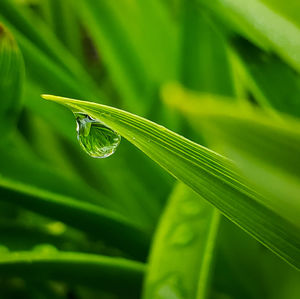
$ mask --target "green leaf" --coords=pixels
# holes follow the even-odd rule
[[[300,122],[296,119],[290,118],[284,115],[280,115],[280,119],[274,118],[264,114],[259,109],[253,109],[249,106],[239,106],[217,100],[212,96],[210,100],[208,96],[198,105],[199,97],[185,93],[185,105],[173,102],[173,105],[177,105],[179,109],[189,116],[196,129],[209,119],[209,123],[204,126],[206,136],[214,142],[222,152],[234,160],[248,180],[254,183],[256,188],[265,195],[263,203],[300,228],[300,222],[299,218],[300,208],[299,198],[300,190],[300,172],[298,166],[300,162]]]
[[[144,264],[120,258],[114,258],[97,255],[72,252],[44,252],[32,251],[30,252],[22,252],[2,253],[0,257],[0,278],[15,277],[20,277],[25,279],[32,279],[37,281],[52,280],[65,282],[72,285],[80,285],[108,291],[122,296],[122,298],[138,298],[145,268]]]
[[[226,216],[280,256],[296,267],[300,268],[300,239],[299,229],[264,205],[264,198],[251,189],[236,171],[231,161],[216,153],[150,121],[127,112],[114,108],[98,104],[59,97],[44,95],[44,98],[65,105],[74,111],[80,111],[89,115],[94,118],[104,122],[108,126],[115,130],[140,149],[174,176],[189,186],[221,211]]]
[[[146,255],[149,239],[149,235],[135,226],[135,225],[125,218],[116,213],[93,204],[76,200],[72,198],[44,190],[31,185],[24,184],[17,181],[9,180],[1,176],[0,178],[1,201],[7,201],[13,204],[61,221],[74,227],[100,238],[109,244],[121,249],[133,256],[140,259],[144,259]]]
[[[170,197],[157,229],[152,246],[146,278],[144,286],[144,298],[171,298],[172,296],[178,298],[206,298],[213,255],[213,252],[219,219],[219,212],[185,185],[180,183],[176,185]]]
[[[23,59],[16,42],[14,38],[8,30],[0,22],[0,93],[1,97],[0,106],[0,134],[1,138],[0,142],[2,143],[15,125],[21,106],[21,96],[24,77],[24,68]]]

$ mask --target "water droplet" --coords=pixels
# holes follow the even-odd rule
[[[46,244],[41,244],[34,246],[33,251],[40,254],[44,254],[46,255],[50,254],[54,254],[58,252],[57,248],[51,244],[48,244],[44,243]]]
[[[85,114],[81,113],[74,113],[76,118],[77,126],[77,138],[81,146],[87,154],[94,158],[105,158],[113,154],[116,150],[119,144],[121,139],[120,135],[107,126],[103,123],[98,120],[96,120]]]
[[[196,236],[193,230],[193,228],[192,226],[185,223],[182,223],[178,225],[171,231],[170,240],[171,245],[176,246],[186,246],[190,244],[194,240]]]
[[[54,235],[58,235],[63,234],[66,230],[66,225],[65,227],[64,223],[60,222],[56,221],[58,222],[52,222],[47,224],[48,231],[52,234]]]
[[[180,212],[182,215],[189,216],[196,216],[200,215],[203,210],[201,206],[198,201],[199,200],[194,200],[190,199],[182,202],[180,206]]]
[[[177,274],[169,274],[164,278],[162,279],[155,285],[153,295],[151,298],[158,299],[181,299],[185,298],[182,286],[182,282],[179,275]]]

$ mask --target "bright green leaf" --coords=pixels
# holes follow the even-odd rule
[[[231,161],[216,153],[150,121],[127,112],[114,108],[98,104],[59,97],[44,95],[44,98],[65,105],[74,111],[80,111],[89,115],[94,118],[104,122],[108,126],[115,130],[131,142],[178,179],[182,181],[219,209],[222,213],[280,256],[296,267],[300,267],[300,242],[299,229],[264,205],[264,199],[247,185],[237,172]]]

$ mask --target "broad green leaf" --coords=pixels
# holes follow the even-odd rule
[[[300,174],[298,166],[300,162],[300,122],[282,115],[280,120],[271,118],[257,109],[253,109],[249,106],[238,106],[216,100],[208,97],[198,105],[199,97],[185,93],[185,105],[173,101],[173,105],[177,105],[180,109],[189,116],[192,123],[197,129],[205,121],[209,120],[209,123],[204,126],[206,136],[214,142],[222,152],[233,159],[247,179],[254,183],[256,188],[265,195],[263,203],[300,228],[300,223],[299,219],[300,207],[299,197],[300,191]]]
[[[300,72],[300,32],[299,21],[294,23],[294,18],[287,16],[286,11],[284,12],[280,9],[274,9],[273,5],[271,4],[272,0],[268,1],[250,0],[245,1],[241,0],[219,0],[217,1],[200,1],[205,5],[209,6],[218,16],[220,19],[224,20],[226,24],[230,23],[233,30],[241,34],[248,39],[267,50],[274,51],[291,66]],[[285,2],[285,6],[289,7],[289,2]]]
[[[178,179],[185,183],[220,210],[224,215],[237,224],[270,249],[296,267],[300,267],[300,245],[299,229],[264,205],[264,199],[247,185],[243,178],[239,175],[231,161],[220,155],[148,120],[118,109],[98,104],[59,97],[44,95],[44,98],[65,105],[74,111],[80,111],[89,115],[94,118],[104,122],[105,124],[118,132]]]
[[[123,250],[129,254],[140,259],[144,259],[147,251],[149,235],[138,228],[130,221],[116,213],[92,204],[76,200],[69,197],[54,193],[29,185],[15,181],[10,180],[0,177],[1,201],[5,201],[41,214],[56,219],[95,236],[112,245]]]
[[[106,290],[122,296],[122,298],[138,298],[145,268],[144,264],[124,259],[108,257],[97,255],[72,252],[46,252],[30,251],[5,253],[0,256],[0,278],[15,277],[20,277],[26,279],[32,279],[38,281],[51,280],[58,281],[62,281],[72,285],[77,284],[103,290]]]
[[[144,285],[144,298],[190,298],[205,299],[207,294],[210,272],[212,264],[213,252],[219,219],[219,212],[201,198],[189,188],[182,183],[178,183],[174,189],[168,201],[166,209],[161,217],[154,239],[151,250],[146,278]]]
[[[0,106],[0,134],[1,138],[0,142],[2,143],[15,125],[21,106],[21,97],[24,75],[24,68],[23,59],[16,42],[14,38],[7,28],[0,23],[0,93],[1,97]]]

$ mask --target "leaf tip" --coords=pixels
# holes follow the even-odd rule
[[[46,100],[51,100],[51,95],[45,94],[41,94],[41,97]]]
[[[59,102],[63,102],[64,98],[59,96],[57,96],[46,94],[41,94],[41,97],[46,100],[50,101]]]

